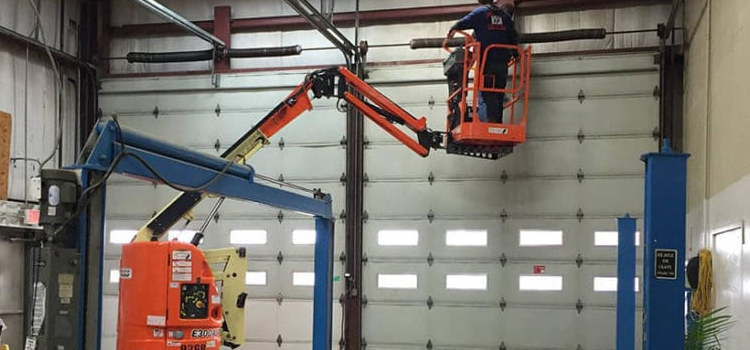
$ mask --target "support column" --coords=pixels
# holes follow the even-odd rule
[[[213,35],[223,41],[226,45],[227,49],[231,48],[231,6],[216,6],[214,9],[214,18]],[[227,56],[214,62],[216,71],[225,71],[230,69],[230,60]]]
[[[618,238],[617,275],[618,279],[617,288],[617,302],[616,306],[617,316],[616,350],[635,350],[635,290],[634,286],[636,265],[635,234],[636,230],[636,219],[626,214],[625,216],[617,219]]]
[[[644,154],[641,159],[646,163],[645,180],[644,253],[644,350],[684,350],[684,331],[685,274],[684,270],[685,256],[686,184],[686,170],[688,154],[676,153],[671,150],[669,140],[664,140],[661,152]]]
[[[333,263],[334,259],[333,248],[333,223],[332,219],[316,217],[316,234],[314,264],[315,277],[313,311],[313,350],[330,350],[332,339],[332,318],[333,282]]]

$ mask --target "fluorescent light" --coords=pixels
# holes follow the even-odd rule
[[[487,246],[487,230],[465,230],[462,229],[458,230],[450,230],[446,231],[446,245],[451,246]]]
[[[120,277],[120,273],[119,269],[111,269],[110,271],[109,282],[114,284],[118,284],[119,282]]]
[[[250,271],[246,272],[246,285],[263,286],[267,284],[267,279],[266,272],[264,271]]]
[[[245,245],[263,245],[267,243],[267,230],[231,230],[230,233],[230,244]]]
[[[519,235],[519,246],[559,246],[563,244],[563,231],[543,230],[520,230]]]
[[[417,289],[418,283],[418,276],[415,274],[378,274],[378,288],[387,289]]]
[[[563,287],[563,276],[519,276],[519,290],[526,291],[561,291]]]
[[[419,234],[417,230],[382,230],[378,232],[378,245],[383,246],[418,246]]]
[[[292,235],[292,243],[295,245],[310,245],[315,244],[316,240],[316,231],[307,229],[300,229],[296,230],[293,230]]]
[[[487,290],[487,286],[488,282],[487,274],[459,274],[455,275],[446,275],[446,289],[469,290]]]
[[[314,272],[293,272],[292,279],[292,284],[295,286],[314,286],[315,282],[315,276]]]

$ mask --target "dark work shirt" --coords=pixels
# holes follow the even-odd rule
[[[490,45],[495,44],[518,45],[518,37],[512,17],[505,12],[494,5],[485,5],[477,8],[465,16],[454,25],[453,29],[464,30],[473,28],[475,37],[481,44],[483,52]],[[505,62],[509,61],[512,54],[509,50],[496,49],[491,50],[488,56],[488,60],[496,60]]]

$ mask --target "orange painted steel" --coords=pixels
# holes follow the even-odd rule
[[[531,55],[531,48],[522,49],[518,46],[498,44],[489,45],[484,50],[480,61],[478,53],[482,49],[481,44],[464,31],[454,32],[463,35],[465,39],[463,67],[463,84],[455,93],[448,97],[448,105],[450,110],[450,100],[461,93],[461,101],[459,105],[460,115],[460,123],[451,130],[451,123],[447,120],[447,128],[455,142],[467,145],[492,145],[513,146],[526,141],[526,128],[527,124]],[[486,78],[483,74],[488,55],[491,50],[512,50],[518,52],[518,58],[511,60],[508,64],[512,74],[510,87],[502,88],[488,88],[485,84]],[[509,123],[493,123],[480,121],[478,113],[478,97],[481,92],[489,92],[509,94],[510,100],[502,106],[509,111]],[[516,115],[516,105],[518,101],[523,101],[523,113],[520,117]],[[447,45],[449,39],[445,39],[443,47],[447,52],[453,52]],[[471,120],[466,120],[467,112],[471,106]],[[470,73],[474,69],[474,78],[470,80]]]
[[[219,293],[211,269],[202,252],[192,244],[172,241],[168,242],[135,242],[123,246],[120,265],[118,331],[117,350],[218,350],[222,344],[222,331],[223,317]]]

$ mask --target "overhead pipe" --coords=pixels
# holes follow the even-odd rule
[[[214,49],[207,50],[174,52],[158,52],[154,53],[138,52],[134,52],[128,53],[126,57],[129,63],[169,63],[186,62],[209,61],[214,59]],[[299,44],[293,46],[258,48],[248,48],[242,49],[234,48],[228,49],[225,57],[230,58],[246,58],[275,57],[299,55],[303,50]]]
[[[347,68],[352,69],[352,59],[356,54],[356,48],[330,21],[326,20],[320,12],[306,0],[283,0],[299,14],[304,17],[307,21],[342,52],[346,61]]]
[[[594,29],[580,29],[551,32],[529,33],[519,35],[519,43],[544,43],[577,40],[604,39],[607,34],[606,29],[600,28]],[[411,40],[409,45],[411,49],[436,48],[441,48],[446,38],[417,38]],[[448,47],[454,47],[463,46],[465,42],[464,38],[451,38],[448,42]]]
[[[227,46],[222,40],[201,28],[192,22],[186,19],[170,9],[154,0],[133,0],[135,1],[163,18],[169,21],[209,43],[215,48],[219,50],[224,50]]]

